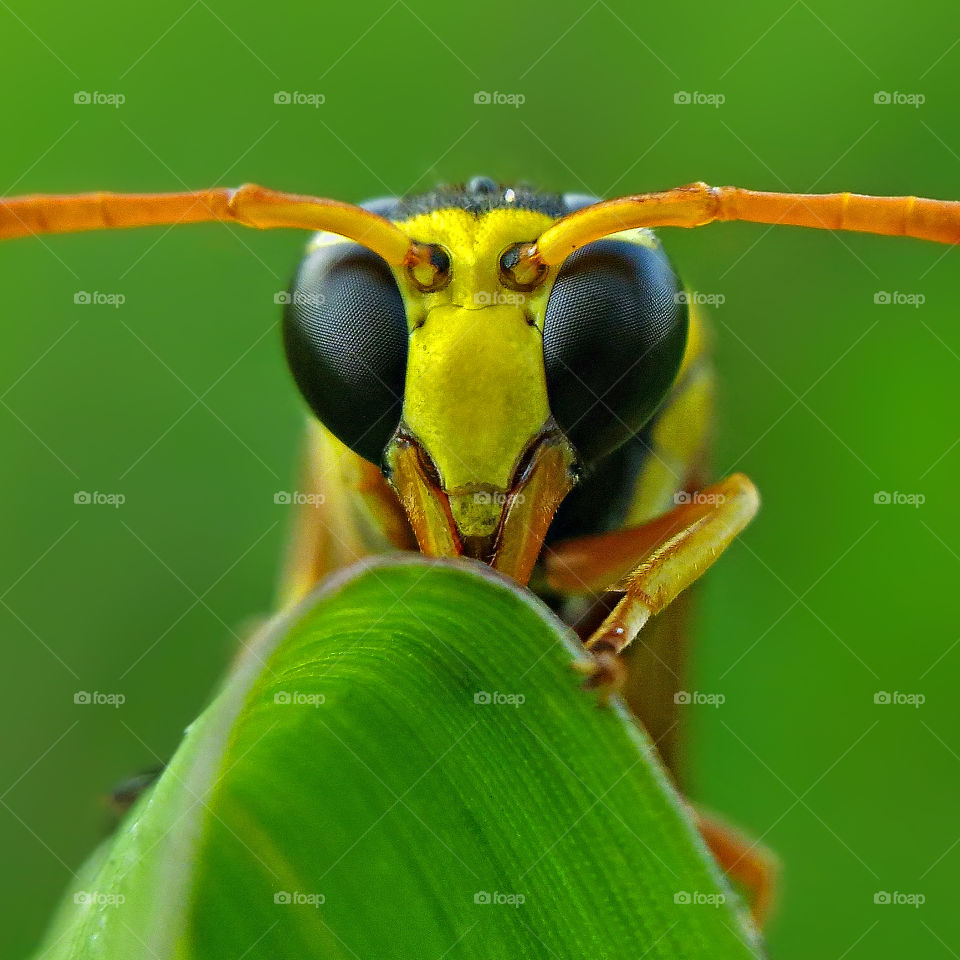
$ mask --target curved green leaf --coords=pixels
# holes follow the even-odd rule
[[[479,565],[403,556],[364,564],[326,582],[299,610],[270,624],[249,646],[212,704],[191,728],[168,769],[88,866],[61,909],[41,955],[46,958],[359,958],[740,958],[758,955],[749,921],[704,848],[645,737],[618,708],[599,710],[570,667],[578,647],[569,632],[538,600]]]

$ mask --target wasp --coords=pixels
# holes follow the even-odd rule
[[[653,229],[735,220],[912,237],[946,243],[960,242],[960,202],[844,193],[816,195],[764,192],[699,184],[605,201],[585,195],[548,193],[479,178],[414,197],[382,198],[359,205],[247,186],[168,194],[35,195],[0,200],[0,238],[83,230],[214,221],[314,232],[285,301],[282,335],[290,370],[310,411],[303,488],[311,505],[299,511],[283,579],[282,604],[297,603],[328,572],[368,554],[416,549],[435,557],[471,557],[532,588],[577,630],[592,656],[587,684],[607,692],[623,687],[633,710],[650,731],[667,766],[676,774],[675,698],[682,666],[686,589],[700,577],[758,512],[759,495],[748,478],[738,473],[706,487],[713,383],[706,321],[679,279]],[[751,890],[754,913],[761,920],[769,905],[773,869],[768,857],[738,833],[706,815],[697,815],[701,834],[723,868]]]

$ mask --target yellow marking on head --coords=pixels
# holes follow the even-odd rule
[[[444,305],[431,311],[425,323],[411,333],[403,419],[434,460],[446,490],[466,492],[488,486],[505,491],[521,452],[549,417],[541,335],[515,307],[493,306],[479,311]]]
[[[418,242],[441,244],[451,256],[452,278],[448,286],[438,292],[423,294],[415,288],[404,270],[397,268],[395,272],[406,304],[411,325],[415,327],[433,307],[450,304],[476,310],[494,304],[519,305],[542,326],[543,314],[557,268],[551,270],[545,282],[532,292],[523,294],[505,289],[499,278],[499,259],[502,252],[515,243],[534,240],[555,220],[544,213],[529,210],[505,208],[492,210],[479,216],[460,209],[445,209],[419,215],[397,225]]]
[[[543,357],[542,331],[545,308],[556,270],[535,291],[524,293],[510,290],[500,281],[499,260],[503,251],[513,244],[535,239],[554,220],[545,214],[529,210],[499,209],[477,216],[460,209],[447,209],[419,215],[399,225],[414,240],[442,245],[451,257],[451,281],[442,291],[420,293],[401,268],[395,271],[406,306],[411,329],[402,420],[434,462],[462,533],[486,535],[502,511],[503,501],[496,494],[507,490],[521,455],[550,416]]]

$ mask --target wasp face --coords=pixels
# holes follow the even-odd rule
[[[652,235],[642,230],[586,245],[559,267],[528,276],[516,272],[516,252],[572,208],[572,201],[498,186],[480,177],[463,187],[404,202],[381,201],[376,208],[431,252],[428,261],[413,268],[393,268],[358,244],[326,233],[316,236],[295,280],[285,314],[285,341],[290,365],[301,391],[323,423],[356,453],[383,465],[425,552],[444,555],[465,553],[488,562],[523,581],[529,576],[554,512],[580,470],[610,453],[637,432],[655,411],[677,373],[686,339],[686,307],[673,271]]]

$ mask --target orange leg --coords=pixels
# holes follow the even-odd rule
[[[731,880],[744,887],[747,892],[750,909],[757,926],[762,929],[769,917],[774,903],[778,867],[776,859],[769,849],[751,841],[746,835],[711,815],[698,810],[694,812],[699,832],[720,866]]]
[[[232,222],[260,228],[289,227],[332,232],[362,243],[396,267],[420,260],[422,250],[391,222],[357,206],[328,199],[286,193],[248,184],[237,189],[217,188],[192,192],[157,194],[132,194],[98,193],[67,195],[37,195],[0,199],[0,239],[45,233],[55,233],[152,225],[217,221]]]
[[[622,682],[623,669],[618,656],[648,621],[705,572],[755,515],[760,501],[752,482],[742,474],[736,474],[695,494],[684,494],[685,501],[663,516],[641,526],[569,541],[552,548],[545,557],[547,585],[563,592],[597,592],[603,589],[623,590],[625,594],[586,644],[597,657],[589,685],[610,689]]]
[[[521,257],[547,265],[559,264],[574,250],[592,241],[626,229],[669,226],[696,227],[719,221],[744,221],[911,237],[944,243],[960,243],[960,202],[911,197],[878,197],[844,193],[814,195],[753,191],[729,186],[715,187],[699,182],[669,190],[624,197],[588,206],[561,219],[546,230],[535,244],[527,246]]]

